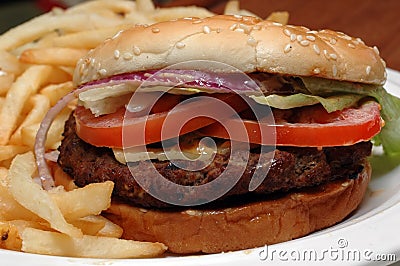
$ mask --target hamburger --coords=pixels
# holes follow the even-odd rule
[[[79,186],[109,180],[114,181],[113,204],[104,214],[124,229],[123,238],[166,243],[171,252],[181,254],[214,253],[246,249],[290,240],[336,224],[350,215],[362,201],[371,175],[371,167],[368,161],[373,143],[383,144],[385,152],[392,153],[398,150],[392,123],[396,118],[397,100],[385,92],[382,86],[386,80],[385,64],[376,48],[366,46],[361,39],[330,30],[314,31],[304,27],[285,25],[252,17],[222,15],[202,19],[186,18],[144,26],[139,25],[121,32],[90,52],[77,63],[73,81],[80,91],[78,105],[65,125],[64,138],[59,150],[58,164]],[[213,101],[232,108],[236,116],[222,115],[219,120],[203,114],[203,109],[219,113]],[[215,199],[208,196],[216,191],[195,189],[222,179],[222,190]],[[163,134],[163,124],[170,115],[179,129]],[[180,123],[189,111],[199,115]],[[200,142],[204,138],[211,139],[213,146]],[[242,125],[241,134],[235,134],[237,124]],[[161,198],[156,191],[168,191]],[[197,97],[206,97],[206,102],[197,101]]]

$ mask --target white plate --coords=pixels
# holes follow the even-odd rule
[[[29,254],[4,250],[0,250],[0,265],[119,265],[244,265],[265,265],[300,262],[300,264],[308,264],[312,263],[320,265],[322,263],[330,265],[344,264],[361,265],[386,265],[393,262],[394,256],[400,261],[400,168],[398,162],[391,161],[384,157],[378,155],[373,157],[373,161],[378,163],[379,167],[374,168],[373,178],[370,184],[368,193],[359,209],[348,219],[337,225],[302,238],[283,243],[255,249],[242,251],[211,255],[159,258],[153,259],[117,260],[82,259]],[[388,69],[388,81],[385,87],[390,92],[400,96],[400,72]],[[387,260],[376,260],[379,256]]]

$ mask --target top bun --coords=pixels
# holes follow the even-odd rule
[[[219,15],[202,19],[194,18],[187,18],[159,23],[148,26],[136,26],[119,33],[90,52],[78,62],[74,77],[74,81],[76,85],[118,74],[153,69],[160,69],[178,63],[193,60],[210,60],[225,63],[247,73],[256,71],[301,76],[313,76],[331,79],[374,84],[383,84],[386,78],[385,63],[380,57],[377,49],[366,46],[363,41],[358,38],[353,38],[343,33],[328,30],[312,31],[305,27],[285,25],[252,17],[240,16]]]

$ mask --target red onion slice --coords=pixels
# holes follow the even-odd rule
[[[73,100],[83,91],[87,90],[87,88],[82,88],[71,92],[65,96],[60,100],[51,108],[49,110],[42,121],[39,129],[36,136],[35,142],[34,151],[36,158],[36,163],[38,167],[39,177],[41,181],[42,186],[45,190],[49,190],[55,187],[54,180],[51,174],[46,161],[46,156],[45,143],[47,138],[47,134],[52,123],[58,114]]]
[[[116,85],[129,82],[129,83],[140,84],[144,81],[146,81],[146,86],[166,86],[185,87],[205,89],[209,89],[216,93],[227,93],[231,92],[242,93],[260,93],[260,88],[259,87],[260,83],[253,77],[253,81],[248,77],[242,73],[228,73],[206,72],[195,70],[164,69],[162,70],[156,70],[121,74],[87,83],[82,85],[81,88],[88,87],[94,88],[107,85]]]

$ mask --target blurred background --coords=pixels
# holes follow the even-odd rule
[[[383,1],[369,0],[341,0],[331,1],[309,0],[305,1],[295,0],[264,1],[256,0],[240,0],[241,8],[249,10],[259,16],[264,18],[274,11],[289,11],[290,15],[289,23],[306,26],[312,29],[319,29],[328,28],[344,32],[352,36],[362,38],[368,45],[380,47],[382,57],[387,61],[389,67],[400,70],[400,37],[398,33],[400,32],[400,21],[399,17],[400,5],[400,0],[387,0]],[[0,33],[37,15],[50,10],[53,6],[66,7],[76,4],[83,0],[18,0],[8,1],[0,0]],[[203,6],[217,13],[223,13],[227,0],[153,0],[157,6],[197,5]]]

